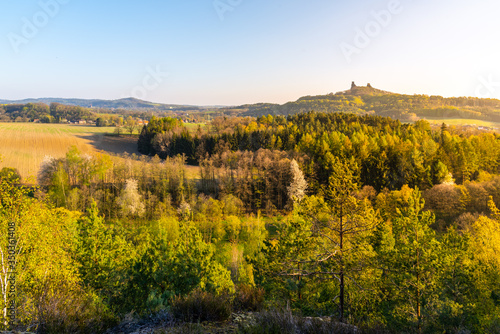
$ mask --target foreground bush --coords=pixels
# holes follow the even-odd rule
[[[260,311],[262,308],[264,300],[264,289],[250,286],[246,285],[239,285],[236,290],[233,307],[235,311]]]
[[[80,296],[75,292],[63,295],[53,295],[47,298],[47,300],[39,304],[38,311],[38,322],[35,327],[38,333],[70,334],[81,333],[102,333],[117,323],[117,319],[107,307],[101,302],[97,296],[80,291]]]
[[[224,293],[218,295],[203,291],[197,289],[185,296],[179,296],[174,298],[171,303],[171,309],[175,318],[185,321],[190,322],[217,321],[224,321],[230,318],[232,311],[232,296],[228,294]]]
[[[283,333],[306,334],[342,334],[361,333],[355,326],[336,322],[332,322],[330,319],[320,318],[314,318],[295,316],[289,310],[269,310],[254,314],[254,321],[245,323],[241,323],[238,333],[243,334],[279,334]]]

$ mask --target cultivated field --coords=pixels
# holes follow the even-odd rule
[[[443,123],[444,123],[448,125],[466,125],[480,127],[498,128],[500,127],[500,123],[496,122],[485,121],[474,119],[437,119],[425,118],[429,123],[441,125]]]
[[[138,153],[136,145],[137,137],[124,136],[120,137],[108,137],[103,134],[114,132],[112,128],[89,126],[54,124],[22,123],[0,123],[0,167],[17,167],[25,183],[34,183],[40,164],[47,155],[57,158],[64,156],[73,144],[82,152],[89,153],[98,151],[110,153]]]

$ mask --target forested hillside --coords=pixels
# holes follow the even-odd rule
[[[500,122],[500,100],[492,99],[485,99],[470,97],[446,98],[439,96],[417,95],[407,95],[388,92],[376,89],[371,86],[357,86],[353,83],[351,89],[347,91],[316,96],[305,96],[293,102],[289,102],[282,105],[274,104],[261,104],[245,105],[232,109],[223,110],[229,114],[235,113],[241,116],[251,116],[255,117],[269,115],[292,115],[311,111],[322,112],[333,112],[352,113],[360,115],[369,114],[380,116],[386,116],[406,122],[413,122],[421,118],[436,119],[473,119]]]
[[[116,100],[86,99],[56,98],[47,98],[27,99],[14,101],[0,100],[0,104],[45,104],[49,105],[53,103],[68,105],[75,107],[92,108],[112,110],[121,109],[121,110],[150,111],[154,110],[161,111],[197,111],[199,108],[195,106],[182,105],[155,103],[146,101],[131,97],[129,98],[124,98]]]
[[[1,104],[9,102],[0,100],[0,121],[31,121],[38,119],[44,122],[55,122],[59,119],[74,121],[94,119],[98,118],[92,113],[131,115],[135,117],[149,118],[153,115],[160,116],[174,116],[186,119],[196,119],[200,121],[211,119],[215,115],[260,117],[269,115],[276,116],[285,116],[314,111],[322,113],[350,113],[358,115],[372,115],[388,117],[405,122],[414,122],[421,119],[438,120],[456,119],[461,120],[479,120],[489,122],[500,122],[500,100],[469,97],[447,98],[439,96],[397,94],[373,88],[370,84],[366,86],[357,86],[353,83],[352,88],[346,91],[315,96],[304,96],[295,101],[286,103],[282,105],[270,103],[260,103],[244,105],[233,107],[207,107],[154,103],[131,98],[111,101],[101,100],[66,99],[36,99],[22,100],[17,103]],[[56,105],[59,112],[54,111]]]
[[[143,156],[125,155],[118,158],[102,154],[84,154],[72,147],[63,159],[46,157],[38,177],[39,188],[24,188],[7,168],[0,173],[0,228],[4,231],[15,225],[16,293],[11,295],[7,270],[0,270],[0,304],[5,314],[14,300],[17,310],[18,328],[53,333],[103,333],[126,318],[162,319],[164,328],[190,334],[186,322],[225,321],[235,324],[237,333],[498,333],[500,327],[500,134],[443,126],[437,128],[422,120],[409,125],[383,116],[310,112],[287,116],[216,118],[204,128],[188,129],[180,119],[154,118],[143,128],[137,145]],[[185,164],[199,165],[200,175],[190,177]],[[0,248],[6,255],[9,239],[0,240]]]

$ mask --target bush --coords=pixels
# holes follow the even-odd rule
[[[240,324],[239,334],[269,334],[292,333],[298,333],[297,325],[291,311],[287,310],[282,311],[274,310],[267,311],[264,311],[255,315],[255,319],[254,323],[246,324],[244,323]]]
[[[264,289],[260,288],[256,288],[248,285],[239,285],[236,290],[234,302],[234,309],[238,311],[261,311],[264,300]]]
[[[348,334],[361,332],[354,326],[337,322],[333,322],[328,318],[314,318],[294,316],[290,309],[280,310],[275,309],[255,314],[255,322],[248,324],[240,324],[239,333],[242,334],[278,334],[285,333],[308,334]]]
[[[68,333],[96,333],[103,332],[117,323],[117,319],[103,302],[96,295],[86,293],[83,291],[74,291],[70,292],[55,294],[49,294],[42,300],[40,300],[37,306],[38,313],[35,325],[38,333],[55,333],[59,334]]]
[[[232,296],[226,293],[223,293],[218,295],[197,289],[186,296],[179,296],[172,299],[171,308],[174,317],[184,321],[191,322],[214,321],[224,321],[230,318],[232,311]]]
[[[5,167],[0,170],[0,179],[2,179],[14,184],[20,183],[21,179],[21,176],[18,170],[14,168]]]

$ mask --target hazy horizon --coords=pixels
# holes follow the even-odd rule
[[[500,8],[500,4],[493,1],[466,2],[445,0],[438,2],[409,0],[333,2],[314,0],[306,3],[301,1],[196,0],[191,2],[165,1],[124,2],[112,1],[31,0],[22,2],[3,2],[5,18],[0,24],[0,64],[0,99],[15,100],[52,97],[113,100],[128,97],[169,104],[210,105],[238,105],[262,102],[282,104],[306,95],[318,95],[347,90],[352,81],[395,93],[500,98],[500,70],[498,66],[498,48],[492,40],[500,25],[495,16]]]

